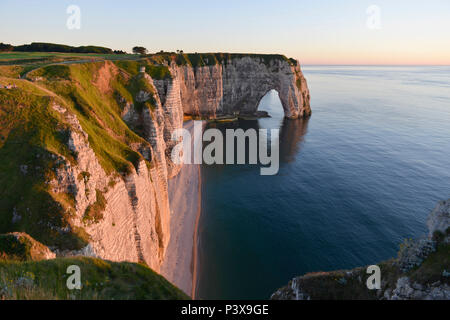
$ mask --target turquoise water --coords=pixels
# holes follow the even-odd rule
[[[437,202],[450,197],[450,67],[336,67],[310,66],[303,68],[311,92],[313,116],[308,120],[284,121],[282,109],[277,93],[272,91],[262,99],[259,109],[269,111],[273,118],[254,121],[241,121],[238,125],[224,124],[220,128],[238,126],[244,128],[280,128],[280,170],[277,176],[259,176],[259,166],[202,166],[203,197],[199,231],[198,277],[197,299],[265,299],[295,276],[308,272],[350,268],[374,263],[395,256],[400,242],[406,238],[423,236],[426,232],[425,219]]]

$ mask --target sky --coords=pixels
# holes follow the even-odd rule
[[[16,45],[34,42],[49,42],[73,45],[99,45],[130,52],[132,47],[138,45],[146,47],[150,52],[183,50],[189,52],[279,53],[299,60],[303,64],[379,64],[383,65],[398,64],[450,65],[450,1],[446,0],[307,0],[247,0],[207,1],[193,0],[147,1],[131,0],[125,1],[87,0],[0,0],[0,42]],[[69,5],[76,5],[80,10],[80,19],[71,21],[80,21],[80,28],[67,28],[67,22],[74,14],[66,12]]]

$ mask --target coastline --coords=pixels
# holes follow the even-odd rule
[[[195,224],[194,230],[193,241],[193,245],[192,268],[192,289],[191,296],[194,301],[196,298],[197,281],[198,263],[198,236],[199,224],[201,213],[201,190],[202,186],[201,175],[201,169],[199,166],[198,175],[198,207]]]
[[[170,227],[171,237],[161,269],[161,274],[175,285],[193,298],[195,297],[196,284],[197,258],[197,232],[201,209],[201,178],[200,165],[190,164],[192,165],[183,165],[179,174],[175,177],[169,180],[169,197],[171,212],[171,220]],[[183,127],[192,133],[194,121],[188,121],[184,123]]]

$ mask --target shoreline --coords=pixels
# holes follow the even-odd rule
[[[201,207],[201,198],[202,200],[201,194],[202,186],[201,173],[201,169],[199,165],[198,176],[198,210],[195,223],[193,239],[193,248],[192,265],[193,263],[192,270],[192,291],[191,296],[193,300],[196,300],[197,278],[198,266],[198,237],[199,223],[201,215],[202,208]]]
[[[171,214],[170,231],[171,236],[160,272],[164,277],[194,299],[196,291],[197,271],[197,245],[198,227],[201,210],[201,170],[200,165],[194,164],[189,165],[183,165],[179,174],[173,178],[169,180],[168,186],[169,190],[169,198]],[[183,124],[183,127],[192,133],[194,125],[194,121],[188,121]]]

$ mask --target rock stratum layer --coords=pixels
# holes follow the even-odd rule
[[[115,261],[144,262],[156,271],[160,270],[170,238],[170,224],[171,212],[168,193],[168,180],[178,174],[181,168],[170,161],[171,148],[178,142],[171,140],[172,131],[182,127],[184,114],[205,118],[254,114],[262,97],[271,89],[278,90],[287,119],[310,116],[309,92],[298,62],[278,55],[198,54],[159,54],[136,60],[107,61],[46,66],[30,71],[23,69],[26,79],[10,78],[11,71],[5,76],[0,75],[0,84],[12,87],[0,89],[0,168],[1,202],[0,233],[25,232],[60,256],[87,255]]]

